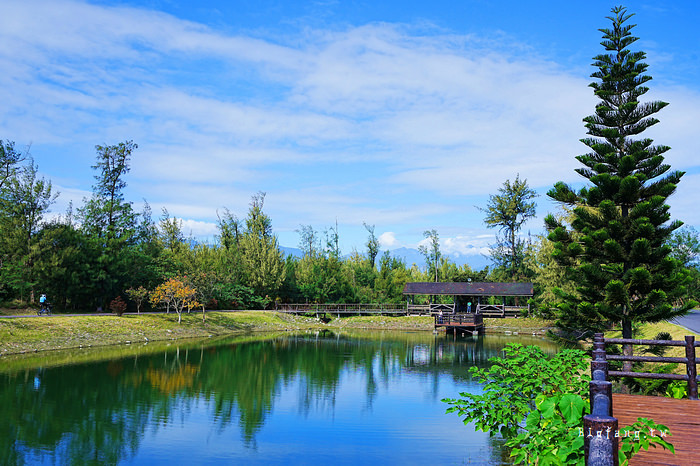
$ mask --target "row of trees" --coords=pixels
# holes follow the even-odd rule
[[[210,308],[270,308],[276,300],[287,302],[401,302],[403,286],[407,281],[534,281],[536,285],[542,312],[553,309],[556,287],[574,292],[563,269],[553,258],[554,244],[541,237],[525,239],[520,233],[521,226],[535,214],[535,193],[524,180],[506,181],[498,194],[491,196],[484,210],[486,226],[500,228],[496,243],[492,247],[493,267],[480,271],[454,264],[441,251],[438,231],[425,231],[426,245],[419,248],[425,258],[425,267],[410,265],[386,252],[381,255],[374,225],[365,225],[368,234],[365,251],[343,256],[339,248],[338,224],[320,233],[310,225],[302,225],[297,229],[302,257],[283,256],[273,232],[271,219],[264,211],[265,193],[252,195],[247,215],[242,220],[225,208],[218,216],[218,234],[214,244],[198,243],[184,234],[181,222],[164,209],[159,219],[154,221],[149,206],[138,214],[123,196],[131,156],[138,147],[132,141],[112,146],[97,146],[93,195],[74,211],[72,207],[63,215],[48,221],[44,219],[56,196],[49,181],[37,177],[37,169],[27,152],[18,152],[12,142],[2,142],[2,158],[0,238],[0,297],[4,300],[32,301],[37,293],[47,293],[56,304],[66,309],[107,309],[114,298],[122,295],[138,308],[156,304],[139,298],[126,290],[153,290],[176,277],[188,276],[188,284],[197,290],[199,303]],[[685,229],[672,235],[668,244],[687,270],[697,270],[698,238],[695,230]]]
[[[1,141],[2,175],[0,179],[0,300],[5,301],[33,302],[39,293],[47,293],[55,304],[65,309],[79,310],[108,309],[115,297],[129,298],[134,306],[149,305],[150,301],[136,297],[134,290],[154,290],[176,277],[188,277],[187,283],[198,292],[197,301],[212,308],[268,308],[277,300],[289,302],[401,302],[405,282],[428,280],[423,271],[385,253],[381,257],[373,226],[368,225],[367,253],[354,251],[347,258],[341,255],[337,225],[320,234],[309,224],[298,229],[303,257],[285,256],[281,251],[269,217],[264,210],[265,193],[253,194],[246,217],[240,219],[226,208],[218,216],[218,236],[213,244],[197,242],[183,233],[182,222],[165,210],[155,221],[148,203],[142,212],[135,212],[132,203],[124,198],[125,179],[137,145],[131,141],[96,148],[95,179],[92,196],[75,209],[71,206],[65,214],[48,220],[46,216],[57,195],[50,182],[37,176],[37,168],[27,151],[17,151],[13,142]],[[444,261],[438,264],[441,278],[455,280],[473,277],[471,269]]]

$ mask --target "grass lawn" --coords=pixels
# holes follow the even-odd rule
[[[150,314],[115,316],[68,316],[54,315],[49,317],[0,319],[0,354],[8,354],[58,349],[119,344],[187,338],[204,337],[256,330],[261,331],[279,331],[308,329],[322,326],[315,319],[277,314],[273,312],[244,311],[226,313],[208,312],[206,322],[202,323],[202,313],[183,314],[182,323],[178,325],[176,314]]]
[[[666,322],[661,322],[652,324],[643,324],[637,327],[637,331],[634,336],[635,339],[644,339],[651,340],[656,339],[656,335],[661,332],[668,332],[671,336],[672,340],[684,341],[686,335],[691,335],[695,336],[696,341],[700,341],[700,335],[690,331],[680,326]],[[669,347],[664,356],[673,357],[685,357],[685,347]],[[621,330],[614,330],[605,333],[605,338],[622,338],[622,334]],[[635,355],[639,348],[647,348],[635,345]]]
[[[390,330],[433,331],[435,321],[429,316],[403,316],[397,317],[373,316],[357,316],[336,318],[325,324],[315,318],[276,313],[271,311],[246,311],[226,312],[208,311],[204,323],[201,313],[183,314],[181,324],[177,324],[177,314],[129,314],[119,317],[115,315],[87,316],[63,316],[59,314],[48,317],[24,318],[0,318],[0,355],[59,349],[181,339],[206,337],[253,331],[289,331],[309,329],[377,329]],[[486,333],[503,333],[544,334],[555,325],[552,321],[535,318],[484,318]],[[668,331],[675,340],[681,340],[688,332],[681,327],[667,323],[642,325],[636,338],[652,340],[659,331]],[[669,350],[668,355],[684,356],[683,349],[676,347]],[[0,315],[18,314],[18,309],[2,309]],[[620,337],[620,331],[606,333],[607,337]],[[32,314],[33,310],[25,309],[21,314]]]
[[[271,311],[251,311],[221,312],[211,311],[206,313],[206,321],[202,322],[202,313],[183,314],[182,323],[178,325],[176,314],[127,314],[120,317],[115,315],[85,316],[68,316],[57,314],[49,317],[0,319],[0,355],[60,349],[110,345],[214,336],[251,331],[283,331],[311,329],[368,329],[430,331],[434,330],[434,319],[428,316],[406,316],[396,317],[374,316],[359,316],[336,318],[325,324],[315,318],[276,313]],[[552,322],[531,318],[515,319],[485,319],[487,332],[500,333],[531,333],[544,334]],[[4,310],[3,315],[16,313],[17,309]],[[30,308],[22,314],[33,314]]]

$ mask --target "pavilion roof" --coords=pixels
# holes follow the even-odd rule
[[[495,282],[410,282],[405,285],[403,292],[406,295],[450,295],[457,296],[461,295],[474,296],[534,296],[533,283],[519,283],[507,282],[503,283]]]

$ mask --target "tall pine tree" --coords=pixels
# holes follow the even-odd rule
[[[649,90],[644,84],[653,79],[646,74],[645,53],[641,51],[630,51],[629,47],[637,40],[630,32],[635,25],[627,23],[631,16],[624,7],[614,7],[610,29],[600,29],[606,53],[596,56],[593,64],[598,70],[591,75],[597,80],[590,85],[599,99],[594,115],[583,118],[590,137],[581,140],[591,151],[576,158],[585,166],[575,170],[592,184],[576,192],[561,181],[547,194],[555,200],[573,208],[572,232],[551,215],[545,220],[554,249],[555,260],[566,267],[568,278],[578,285],[574,293],[557,290],[562,302],[559,307],[559,327],[571,331],[572,336],[583,338],[612,324],[621,324],[623,338],[632,338],[634,323],[662,321],[683,314],[696,303],[690,303],[674,308],[677,297],[683,294],[686,278],[671,257],[667,239],[683,223],[671,220],[666,200],[674,191],[684,172],[672,171],[662,155],[670,148],[666,146],[655,146],[651,139],[637,137],[645,130],[659,121],[653,116],[668,104],[664,102],[640,102],[639,98]]]

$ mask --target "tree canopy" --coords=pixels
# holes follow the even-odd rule
[[[484,220],[488,228],[498,228],[502,236],[497,236],[495,245],[491,251],[491,256],[497,267],[503,268],[513,281],[521,274],[524,256],[524,240],[518,237],[519,232],[525,222],[536,215],[536,204],[533,199],[537,198],[537,193],[529,187],[526,180],[521,180],[518,174],[514,181],[506,180],[499,190],[499,194],[490,196],[486,208],[481,210],[487,214]]]

